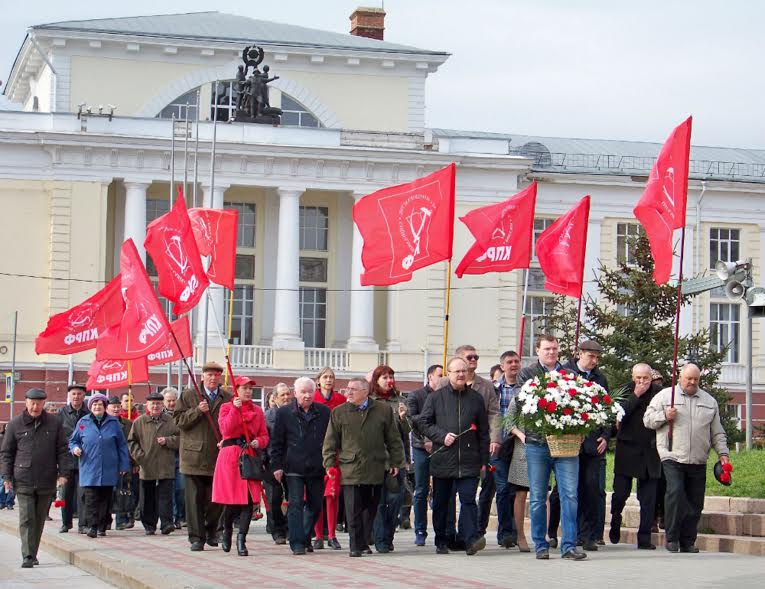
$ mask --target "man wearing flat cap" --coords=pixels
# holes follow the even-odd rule
[[[135,510],[140,492],[140,482],[138,478],[138,466],[134,459],[130,456],[130,472],[115,489],[112,504],[114,510],[117,530],[133,529],[135,522]],[[119,421],[124,435],[127,441],[134,421],[121,417],[122,407],[122,402],[119,396],[109,396],[106,413]],[[130,491],[129,495],[120,494],[120,487],[127,486]]]
[[[175,475],[175,454],[174,450],[178,448],[180,431],[174,422],[173,417],[163,411],[163,396],[157,391],[146,397],[148,414],[142,415],[134,422],[128,438],[128,443],[130,454],[140,468],[142,506],[141,507],[141,520],[147,535],[154,535],[159,519],[161,533],[166,536],[175,529],[172,516],[173,500],[172,494]]]
[[[580,450],[579,461],[578,500],[578,540],[582,541],[585,551],[596,551],[603,538],[605,514],[605,489],[606,451],[611,434],[611,426],[606,426],[593,431],[585,437]],[[608,383],[606,377],[597,367],[603,351],[602,347],[597,341],[590,339],[580,343],[578,358],[567,363],[564,368],[608,390]]]
[[[218,429],[218,419],[221,406],[231,399],[231,395],[219,385],[224,368],[216,362],[206,362],[202,368],[201,399],[195,388],[185,388],[178,400],[173,416],[176,424],[180,430],[180,470],[185,478],[185,499],[188,530],[188,536],[192,551],[203,551],[205,542],[210,546],[218,546],[217,528],[224,506],[212,502],[212,487],[214,470],[219,451],[218,444],[221,438]]]
[[[59,533],[67,533],[73,526],[73,516],[79,512],[78,521],[78,528],[81,533],[85,533],[84,520],[84,506],[82,489],[79,485],[79,458],[71,457],[72,469],[64,489],[64,505],[61,509],[62,523]],[[57,412],[62,422],[64,434],[67,440],[70,438],[79,420],[89,413],[84,401],[87,387],[83,384],[72,383],[67,390],[67,404]]]
[[[26,394],[26,406],[24,412],[9,422],[0,452],[0,473],[6,493],[15,490],[19,506],[19,531],[22,547],[22,568],[30,568],[37,564],[37,554],[48,510],[56,492],[56,485],[65,485],[71,466],[67,443],[61,419],[44,411],[46,395],[42,389],[30,389]]]

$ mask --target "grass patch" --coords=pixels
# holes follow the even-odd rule
[[[706,495],[713,496],[747,497],[765,499],[765,449],[755,449],[738,453],[733,452],[730,457],[734,467],[733,476],[733,485],[725,486],[717,482],[713,474],[713,467],[716,461],[716,454],[712,452],[707,466]],[[613,478],[614,456],[610,450],[607,454],[606,485],[607,491],[613,491]],[[633,492],[637,491],[633,483]]]

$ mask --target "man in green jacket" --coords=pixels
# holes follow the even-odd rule
[[[185,499],[188,530],[188,536],[192,551],[203,551],[205,542],[214,547],[218,545],[217,533],[218,523],[222,513],[223,506],[212,502],[212,484],[214,471],[219,449],[217,445],[220,438],[218,426],[218,417],[221,406],[231,399],[231,395],[219,385],[224,367],[214,362],[208,362],[203,366],[202,383],[202,394],[204,398],[200,400],[195,389],[189,388],[185,389],[178,400],[173,417],[180,430],[180,470],[185,478]],[[208,419],[207,414],[212,418],[212,425]]]
[[[346,518],[349,527],[350,557],[360,557],[363,553],[372,554],[368,544],[386,470],[395,478],[398,473],[398,465],[404,462],[404,452],[396,417],[387,404],[370,398],[368,384],[365,380],[356,378],[349,381],[347,388],[348,402],[336,408],[332,412],[323,447],[324,467],[331,476],[335,469],[335,461],[338,454]]]
[[[158,519],[161,524],[161,533],[166,536],[175,529],[172,516],[173,500],[172,495],[175,476],[175,454],[174,450],[178,448],[180,431],[171,416],[163,412],[163,396],[157,392],[153,392],[147,398],[148,415],[142,415],[134,422],[127,440],[131,456],[140,467],[141,492],[143,499],[141,519],[146,535],[155,535]]]

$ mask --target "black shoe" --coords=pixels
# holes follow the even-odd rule
[[[98,532],[96,528],[90,528],[87,533],[87,536],[91,538],[95,538],[98,536]]]
[[[450,551],[461,551],[466,550],[466,546],[464,540],[456,540],[447,543],[447,546]]]
[[[84,527],[78,527],[78,533],[81,534],[86,534],[87,532],[86,528]]]
[[[599,546],[605,546],[605,541],[601,538],[599,538],[595,540],[595,543]]]
[[[161,528],[161,534],[164,535],[168,535],[172,533],[176,529],[174,524],[169,524]]]
[[[35,556],[33,559],[33,565],[35,565],[35,566],[39,565],[39,561]]]
[[[182,528],[181,521],[179,520],[175,520],[173,525],[176,530],[180,530]]]
[[[549,544],[550,548],[554,549],[558,547],[558,541],[557,537],[551,537],[549,540]]]
[[[507,535],[502,538],[502,540],[499,545],[504,548],[509,549],[515,546],[516,546],[516,542],[513,540],[511,536]]]
[[[485,548],[486,544],[485,536],[481,536],[473,542],[466,550],[466,555],[474,555]]]
[[[156,533],[157,532],[153,529],[146,529],[145,531],[145,535],[148,536],[154,536]]]
[[[306,545],[305,549],[307,553],[313,553],[314,551],[314,550],[313,546],[309,543],[310,544]]]
[[[105,537],[106,535],[106,531],[104,530],[99,530],[97,533],[98,536],[101,537]]]
[[[221,546],[223,551],[227,553],[230,552],[232,544],[233,529],[231,528],[228,529],[224,528],[221,538]]]
[[[352,557],[357,558],[355,557],[360,557],[362,556],[362,552],[360,551],[350,551],[349,556]]]
[[[588,541],[584,541],[582,546],[585,551],[596,551],[598,550],[598,546],[595,541],[591,540],[586,540]]]
[[[320,549],[324,549],[324,543],[322,538],[315,538],[312,545],[314,549],[318,550]]]
[[[681,553],[699,553],[699,549],[693,544],[686,546],[681,545],[679,549]]]
[[[368,555],[373,554],[373,550],[372,552],[371,548],[367,547],[362,551],[363,553]]]
[[[278,537],[274,538],[274,543],[277,545],[285,545],[286,543],[286,538],[283,536],[276,536]]]
[[[536,559],[541,560],[548,560],[549,558],[549,550],[545,549],[543,549],[536,552]]]
[[[70,527],[65,525],[62,525],[59,530],[59,533],[68,533]]]
[[[584,542],[582,539],[578,538],[576,541],[576,547],[580,547],[583,546]]]
[[[618,544],[620,541],[620,531],[621,521],[622,521],[620,516],[614,516],[611,520],[610,528],[609,533],[609,539],[612,544]]]
[[[292,550],[294,556],[295,555],[305,555],[306,553],[306,549],[303,547],[297,547]]]
[[[238,556],[248,556],[248,550],[246,546],[246,534],[242,533],[237,533],[237,552]]]
[[[121,523],[117,524],[115,529],[118,531],[122,531],[126,529],[126,524],[124,523]]]
[[[665,548],[666,546],[666,550],[672,553],[676,553],[680,552],[679,542],[667,542]]]
[[[375,548],[378,553],[385,554],[390,552],[389,546],[385,545],[376,545]]]
[[[440,546],[436,546],[436,554],[449,554],[449,550],[447,546],[445,545],[438,545]]]
[[[401,520],[400,527],[401,529],[406,530],[411,529],[411,523],[410,518],[404,518]]]
[[[563,554],[561,558],[563,559],[579,561],[582,560],[587,559],[587,554],[583,552],[579,552],[574,549],[572,549]]]
[[[214,535],[213,536],[209,536],[207,539],[207,545],[211,546],[212,547],[217,547],[219,543],[218,537]]]
[[[340,550],[342,549],[340,544],[336,538],[330,538],[327,543],[328,547],[332,548],[334,550]]]
[[[191,551],[204,551],[204,543],[202,540],[191,543],[190,548]]]
[[[653,543],[642,544],[638,543],[637,548],[640,550],[654,550],[656,549],[656,545],[652,544]]]
[[[130,529],[134,528],[135,524],[135,517],[133,516],[131,516],[125,526],[126,529]]]
[[[33,558],[29,557],[25,557],[21,565],[21,568],[33,568],[34,564]]]

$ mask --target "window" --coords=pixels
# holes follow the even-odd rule
[[[328,220],[329,216],[327,207],[305,206],[301,206],[299,215],[300,231],[300,250],[328,251]]]
[[[160,111],[156,118],[165,119],[171,119],[174,115],[177,120],[185,120],[188,112],[188,119],[192,121],[196,120],[198,115],[198,110],[197,106],[199,98],[199,88],[196,88],[175,99],[175,100]]]
[[[737,363],[739,359],[740,315],[740,305],[736,303],[710,303],[710,342],[712,347],[719,352],[728,347],[728,351],[724,361],[730,363]]]
[[[231,343],[234,345],[254,345],[254,285],[239,285],[239,280],[236,280],[234,292],[231,337]],[[228,310],[230,298],[229,291],[225,291],[225,312],[226,322],[228,322]],[[238,270],[238,260],[239,256],[237,256],[237,272]]]
[[[526,319],[521,355],[525,358],[533,356],[535,352],[535,342],[537,337],[546,333],[547,315],[552,308],[553,301],[553,297],[549,296],[528,296],[526,303],[525,315]]]
[[[170,208],[169,198],[163,199],[147,199],[146,204],[146,225],[147,225],[161,216],[169,212]],[[146,259],[146,269],[150,277],[156,278],[157,274],[156,268],[150,255],[147,254]]]
[[[224,208],[231,209],[236,209],[238,213],[237,240],[237,247],[250,248],[254,248],[256,241],[256,207],[254,203],[230,202],[224,202]]]
[[[282,125],[286,125],[304,127],[319,127],[321,126],[317,118],[312,114],[303,106],[286,94],[282,94],[281,106],[283,113],[281,121]]]
[[[636,262],[634,255],[635,243],[636,238],[641,235],[642,227],[636,223],[617,223],[617,263],[621,264],[634,265]]]
[[[717,261],[735,262],[740,259],[740,229],[710,228],[710,268],[714,269]]]
[[[321,348],[325,347],[327,307],[327,290],[324,288],[300,287],[300,313],[301,335],[306,347],[311,348]]]
[[[547,218],[534,218],[534,236],[532,244],[532,261],[537,262],[535,247],[536,247],[536,242],[541,233],[551,225],[552,225],[555,219]]]
[[[300,261],[299,280],[302,282],[327,282],[327,274],[328,260],[325,258],[313,258],[301,257]]]
[[[256,251],[256,207],[255,203],[224,201],[224,208],[238,210],[236,263],[235,270],[235,283],[232,318],[231,343],[235,345],[253,345],[257,342],[255,336],[254,303],[256,264],[257,260]],[[225,325],[227,330],[230,296],[229,291],[225,291]]]

